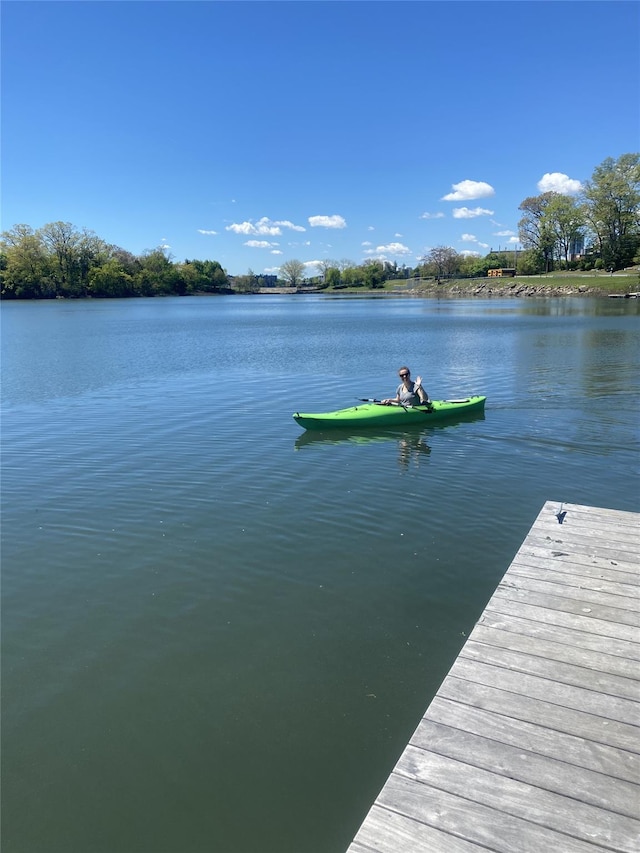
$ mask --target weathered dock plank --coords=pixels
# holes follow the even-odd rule
[[[578,616],[585,615],[591,619],[598,619],[621,627],[628,626],[634,630],[629,632],[630,639],[638,635],[637,630],[640,626],[638,616],[635,612],[620,608],[616,605],[611,606],[593,601],[582,601],[577,598],[558,595],[556,591],[547,593],[528,590],[526,584],[513,585],[508,591],[503,587],[498,588],[495,594],[497,599],[507,598],[514,603],[521,603],[529,606],[536,605],[546,609]]]
[[[632,561],[628,562],[623,560],[613,561],[575,554],[568,555],[564,552],[548,548],[537,548],[526,541],[518,553],[518,561],[528,563],[530,559],[545,560],[547,568],[554,569],[554,563],[557,571],[567,572],[576,571],[578,567],[585,567],[602,572],[603,577],[612,576],[614,580],[619,572],[625,572],[632,576],[626,580],[632,583],[639,583],[636,564]],[[557,557],[565,558],[561,561]]]
[[[553,726],[555,731],[582,738],[597,749],[601,744],[624,750],[634,754],[638,747],[638,730],[636,726],[615,720],[608,720],[603,726],[603,719],[584,710],[565,707],[541,699],[528,697],[509,690],[450,676],[443,684],[437,695],[462,704],[466,704],[517,720],[539,724],[541,720],[553,720]]]
[[[517,694],[549,702],[559,707],[585,711],[598,717],[602,720],[614,720],[636,726],[640,723],[638,703],[609,695],[598,690],[597,679],[594,675],[592,690],[583,686],[559,682],[554,678],[547,678],[463,657],[459,657],[450,672],[451,675],[468,681],[511,691]]]
[[[481,708],[437,696],[430,705],[430,718],[436,722],[526,749],[534,749],[537,754],[556,758],[562,749],[563,762],[632,782],[637,781],[640,775],[640,755],[631,751],[596,743],[574,735],[568,735],[548,726],[543,722],[531,723],[502,714],[497,714]]]
[[[603,851],[637,852],[640,848],[640,520],[639,514],[547,501],[351,844],[347,853],[467,853],[483,851],[507,853],[549,850],[577,853]]]
[[[634,699],[637,689],[635,678],[638,667],[636,658],[630,659],[622,655],[611,655],[608,650],[603,653],[593,649],[585,661],[584,649],[567,641],[567,631],[552,638],[544,638],[540,632],[535,637],[535,656],[562,664],[568,664],[585,669],[588,678],[593,678],[593,673],[601,672],[627,679],[619,682],[620,695],[629,695]],[[475,646],[470,643],[469,648],[474,651],[476,656],[482,656],[483,644],[498,649],[507,649],[531,656],[532,633],[520,633],[496,627],[495,623],[479,625],[474,635]],[[625,647],[634,648],[637,644],[627,643]],[[598,688],[602,689],[603,685],[600,681]]]
[[[502,613],[492,609],[486,609],[481,625],[532,639],[538,638],[562,644],[570,649],[578,646],[578,655],[582,649],[606,654],[610,656],[610,665],[615,666],[614,659],[618,657],[636,662],[640,661],[640,643],[619,639],[612,643],[610,637],[587,631],[583,620],[575,626],[568,627],[511,614]],[[493,641],[499,641],[499,634]]]
[[[626,580],[634,576],[618,572],[616,577],[604,578],[601,572],[591,573],[587,567],[582,567],[578,570],[562,572],[554,571],[554,577],[549,578],[549,566],[536,565],[529,561],[520,560],[511,566],[510,573],[512,579],[518,577],[564,585],[569,593],[572,587],[576,587],[580,590],[588,589],[597,592],[604,592],[614,596],[620,596],[621,600],[617,603],[621,606],[636,610],[640,607],[640,603],[634,599],[638,592],[637,584]]]
[[[491,602],[491,612],[522,617],[560,627],[574,628],[587,633],[593,633],[601,636],[636,642],[638,635],[638,629],[625,625],[621,625],[596,617],[590,613],[576,614],[559,610],[552,610],[542,605],[526,603],[527,601],[513,601],[497,592]]]

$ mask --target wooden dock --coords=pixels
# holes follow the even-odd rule
[[[639,592],[640,570],[640,514],[547,501],[346,853],[595,853],[599,851],[640,852],[640,635]]]

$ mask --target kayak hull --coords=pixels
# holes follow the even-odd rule
[[[459,400],[448,400],[432,401],[431,407],[419,406],[412,407],[394,406],[387,406],[377,403],[365,403],[361,405],[326,413],[294,413],[293,418],[303,429],[321,431],[335,429],[357,429],[373,427],[379,428],[401,426],[425,426],[433,422],[483,412],[486,396],[474,396]]]

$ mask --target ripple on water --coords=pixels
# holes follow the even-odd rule
[[[366,791],[373,777],[383,779],[546,499],[637,509],[638,415],[637,347],[626,333],[614,341],[598,317],[532,313],[535,305],[416,302],[409,313],[404,302],[256,300],[149,300],[140,306],[84,306],[70,351],[89,333],[85,353],[106,339],[101,356],[48,381],[46,365],[34,350],[23,359],[41,369],[31,393],[8,400],[3,419],[3,720],[11,826],[30,849],[81,850],[95,848],[96,827],[114,850],[155,828],[155,849],[184,849],[196,827],[208,841],[192,849],[255,849],[266,838],[272,850],[292,849],[273,826],[290,826],[306,839],[320,808],[327,825],[351,828],[354,791]],[[324,438],[304,435],[290,417],[294,409],[330,410],[393,391],[396,365],[407,362],[429,375],[429,391],[438,398],[481,391],[489,396],[485,418],[417,431]],[[76,306],[56,317],[54,350],[63,355]],[[104,331],[121,316],[116,344]],[[247,766],[263,776],[247,781]]]

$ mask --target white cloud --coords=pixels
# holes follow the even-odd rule
[[[364,247],[372,246],[373,244],[370,242],[372,241],[363,241],[361,245]]]
[[[461,234],[461,241],[475,243],[478,247],[486,249],[489,248],[489,244],[484,243],[478,240],[478,239],[475,235],[467,233]],[[462,254],[465,255],[472,254],[476,254],[475,252],[463,251]]]
[[[238,223],[234,223],[224,228],[237,234],[252,235],[265,235],[278,236],[282,234],[281,227],[269,223],[264,217],[255,224],[249,221]]]
[[[478,207],[472,209],[465,207],[453,209],[453,218],[460,219],[468,219],[486,215],[493,215],[494,211]]]
[[[294,231],[303,232],[307,231],[305,227],[296,225],[291,222],[287,220],[282,221],[278,221],[273,224],[280,226]]]
[[[382,247],[384,251],[388,252],[391,254],[405,255],[411,253],[411,251],[408,247],[401,243],[394,242]]]
[[[479,257],[482,255],[478,252],[473,250],[463,250],[459,253],[461,254],[465,257]]]
[[[270,253],[273,255],[282,255],[283,253],[281,250],[277,249],[273,249]]]
[[[375,229],[375,227],[373,226],[368,226],[368,231],[374,231]]]
[[[309,261],[303,262],[303,266],[308,270],[313,267],[317,267],[318,265],[322,263],[322,261],[318,260],[311,260],[313,261]]]
[[[494,232],[494,236],[503,237],[507,237],[512,236],[516,233],[515,232],[511,230],[502,230],[504,231]]]
[[[394,236],[396,238],[401,238],[404,236],[400,233],[395,233]]]
[[[198,233],[205,235],[217,235],[218,231],[211,230],[197,229]]]
[[[433,219],[437,219],[444,218],[445,214],[441,212],[434,213],[424,212],[419,218],[428,220]]]
[[[267,236],[281,236],[283,228],[299,231],[307,230],[302,226],[297,226],[287,220],[281,221],[272,221],[267,217],[263,217],[255,223],[251,221],[245,221],[241,223],[233,223],[224,229],[238,234]]]
[[[509,240],[508,239],[508,243],[515,244],[519,243],[520,242],[518,236],[511,236]]]
[[[386,245],[382,245],[378,246],[374,249],[369,249],[365,251],[365,254],[372,255],[386,254],[395,255],[404,255],[411,254],[411,250],[406,246],[401,243],[393,242]]]
[[[321,227],[335,229],[341,229],[347,226],[345,219],[339,215],[332,215],[330,216],[322,215],[308,217],[308,221],[311,227]]]
[[[277,243],[275,243],[264,240],[247,240],[243,245],[254,248],[270,248],[280,245]]]
[[[465,180],[451,186],[455,191],[446,195],[440,200],[453,201],[461,201],[489,197],[495,195],[495,190],[488,183],[469,180]]]
[[[576,195],[582,188],[582,183],[578,180],[572,179],[563,173],[556,172],[552,173],[545,173],[536,186],[542,192],[554,192],[565,195]]]

